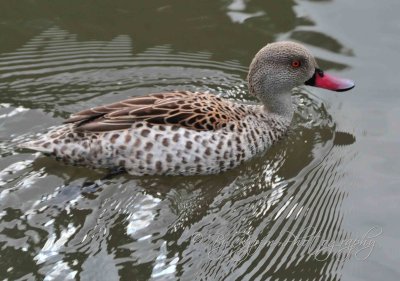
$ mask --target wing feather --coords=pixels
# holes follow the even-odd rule
[[[146,122],[150,124],[165,125],[176,125],[195,130],[216,130],[224,127],[230,122],[239,120],[245,116],[247,112],[244,106],[239,104],[235,104],[211,94],[186,92],[172,92],[168,93],[163,93],[151,94],[146,96],[130,98],[119,102],[87,109],[74,114],[63,123],[71,123],[75,124],[77,130],[90,131],[107,131],[127,129],[137,122]]]

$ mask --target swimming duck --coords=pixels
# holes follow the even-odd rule
[[[271,146],[275,142],[284,136],[290,124],[293,114],[291,91],[295,86],[308,85],[336,91],[346,91],[355,87],[352,81],[329,75],[320,70],[314,58],[304,46],[293,42],[277,42],[266,45],[255,56],[250,65],[248,76],[249,93],[260,100],[261,105],[250,105],[233,102],[212,94],[186,91],[155,93],[144,96],[134,97],[111,104],[94,107],[74,114],[60,126],[54,128],[37,139],[21,144],[20,147],[42,152],[70,164],[87,166],[97,168],[122,168],[132,175],[189,175],[218,173],[235,167]]]

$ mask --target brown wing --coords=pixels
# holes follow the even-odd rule
[[[246,115],[245,107],[242,105],[235,104],[211,94],[186,92],[171,92],[167,93],[161,93],[146,95],[148,96],[135,97],[107,105],[96,107],[76,113],[63,123],[75,123],[78,130],[91,131],[106,131],[126,129],[131,127],[136,122],[144,121],[152,124],[173,125],[177,125],[195,130],[216,130],[225,127],[230,121],[238,121]]]

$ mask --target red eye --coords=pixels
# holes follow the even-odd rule
[[[291,65],[293,66],[291,67],[297,68],[301,66],[301,62],[298,60],[294,60],[295,61],[292,61]]]

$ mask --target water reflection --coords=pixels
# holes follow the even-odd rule
[[[297,132],[286,141],[294,143],[290,146],[299,149],[302,145],[295,142],[311,142],[316,139],[315,143],[305,146],[297,155],[287,152],[288,143],[279,145],[262,160],[252,162],[241,176],[237,177],[230,185],[219,192],[212,202],[209,213],[203,216],[200,221],[191,226],[189,231],[184,231],[179,241],[179,245],[184,245],[182,256],[187,257],[181,262],[196,260],[196,265],[184,275],[187,279],[191,274],[197,275],[198,279],[210,278],[219,279],[229,273],[229,278],[236,279],[252,276],[259,276],[263,279],[272,276],[296,276],[312,265],[312,272],[320,276],[333,274],[331,266],[340,262],[340,257],[333,254],[318,251],[325,241],[341,241],[346,235],[340,227],[341,215],[339,207],[345,194],[335,186],[336,180],[329,173],[339,164],[332,156],[332,139],[335,132],[328,117],[325,125],[313,127],[313,134],[298,141],[298,135],[307,134],[306,124],[298,123]],[[302,159],[301,152],[311,160],[307,168],[292,166],[297,162],[293,158]],[[221,271],[213,270],[221,267]],[[294,236],[300,241],[294,241]],[[308,111],[305,117],[312,112]],[[190,242],[189,247],[185,243]]]
[[[256,11],[252,13],[247,12],[246,6],[246,2],[243,0],[233,0],[231,4],[227,7],[227,14],[230,18],[232,22],[237,23],[243,23],[248,19],[265,15],[265,11]]]

